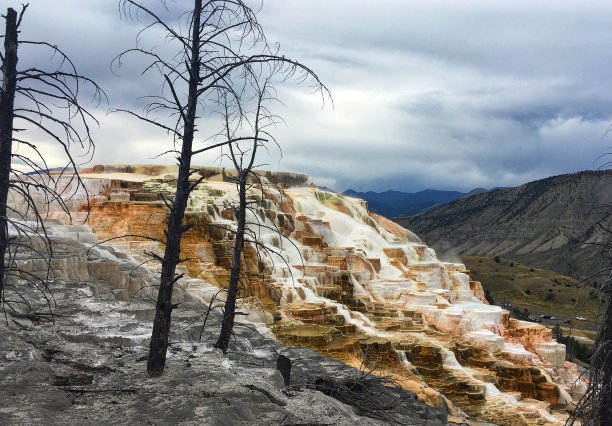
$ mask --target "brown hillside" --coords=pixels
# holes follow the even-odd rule
[[[610,241],[610,236],[599,224],[611,229],[612,221],[609,215],[612,204],[612,170],[600,172],[589,171],[552,177],[528,183],[518,187],[484,193],[450,203],[417,216],[397,219],[400,224],[413,231],[440,252],[452,252],[460,255],[477,256],[499,256],[576,277],[585,277],[609,260],[601,257],[601,243]]]

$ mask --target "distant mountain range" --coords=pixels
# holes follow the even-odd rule
[[[474,190],[469,193],[464,193],[456,191],[426,190],[414,193],[410,193],[390,190],[383,192],[360,192],[349,189],[342,194],[345,195],[363,199],[368,202],[368,208],[373,211],[381,215],[389,218],[414,215],[440,205],[448,203],[471,194],[475,191],[487,191],[483,189]]]
[[[610,262],[610,258],[602,258],[602,244],[610,244],[612,237],[604,228],[612,229],[612,170],[599,172],[589,171],[552,177],[528,183],[519,187],[496,190],[461,198],[414,216],[398,218],[398,223],[411,230],[439,252],[451,252],[458,255],[498,256],[580,278],[585,277],[601,266],[603,262]]]

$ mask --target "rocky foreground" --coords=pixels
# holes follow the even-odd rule
[[[367,413],[362,407],[347,405],[347,395],[330,396],[330,384],[362,379],[364,373],[305,349],[287,348],[248,322],[238,326],[231,352],[226,356],[212,346],[211,334],[219,328],[220,315],[212,311],[203,330],[202,316],[207,307],[185,295],[173,318],[173,339],[166,370],[161,378],[150,379],[146,373],[147,346],[155,306],[148,298],[126,298],[125,291],[129,285],[146,285],[153,277],[151,273],[112,249],[99,247],[89,250],[76,239],[89,240],[91,236],[85,227],[56,227],[59,233],[73,237],[53,237],[55,282],[52,286],[51,312],[38,290],[22,281],[8,290],[14,302],[17,288],[29,306],[12,303],[16,310],[4,309],[0,328],[0,425],[93,425],[116,424],[145,425],[179,424],[190,425],[370,425],[387,424],[432,425],[446,423],[446,412],[417,403],[413,394],[397,390],[389,399],[376,395],[383,410]],[[33,274],[46,273],[43,262],[33,259],[32,253],[21,253],[18,263]],[[276,366],[280,353],[293,361],[290,386],[286,386]],[[356,406],[360,400],[355,389],[351,396]]]

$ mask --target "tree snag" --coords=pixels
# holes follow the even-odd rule
[[[50,263],[53,253],[44,222],[50,207],[62,210],[71,219],[67,203],[79,190],[85,190],[78,172],[78,166],[70,150],[72,145],[77,145],[91,155],[94,147],[89,128],[97,120],[79,103],[80,92],[86,88],[89,96],[98,101],[106,96],[95,82],[79,74],[68,56],[56,46],[46,41],[21,40],[19,28],[28,5],[25,4],[20,13],[10,7],[4,16],[5,24],[3,50],[0,54],[2,81],[0,96],[0,303],[16,312],[29,307],[18,287],[20,279],[39,289],[51,309],[51,300],[47,294],[54,275]],[[42,275],[21,270],[15,260],[16,252],[25,250],[31,252],[46,262],[47,272]],[[42,57],[41,53],[51,57],[47,63],[26,64],[21,70],[18,66],[18,52],[33,51],[29,56],[37,58]],[[63,153],[65,164],[48,164],[44,152],[46,144],[51,144],[58,155]]]
[[[187,202],[190,194],[203,179],[191,165],[195,156],[216,148],[261,142],[251,136],[227,135],[224,118],[215,123],[215,118],[224,117],[225,99],[235,107],[233,120],[245,120],[243,104],[253,99],[246,94],[253,80],[261,77],[264,73],[283,74],[284,78],[294,77],[299,81],[310,81],[315,90],[325,97],[330,93],[313,71],[298,62],[280,55],[277,46],[272,47],[267,42],[253,10],[243,0],[195,0],[190,11],[179,10],[179,5],[159,0],[146,7],[143,2],[134,0],[120,0],[122,15],[145,25],[137,37],[137,47],[126,50],[115,58],[113,65],[120,68],[126,56],[136,54],[149,60],[142,73],[157,72],[161,78],[162,94],[146,96],[151,101],[144,108],[144,114],[125,109],[118,109],[160,129],[172,136],[173,147],[159,155],[174,154],[178,167],[178,176],[174,198],[166,203],[169,211],[165,239],[164,255],[161,261],[161,273],[147,369],[150,376],[160,376],[164,370],[171,323],[173,287],[182,276],[175,270],[181,262],[180,251],[182,236],[189,228],[184,222]],[[145,47],[146,31],[161,31],[164,35],[164,54],[154,47]],[[244,237],[238,237],[240,230],[237,234],[232,273],[239,274],[240,253],[244,244]],[[224,337],[233,326],[233,314],[229,322],[224,321]],[[195,137],[198,131],[204,133],[198,138],[203,147],[194,149]],[[198,127],[200,121],[206,124]]]
[[[8,8],[6,16],[6,30],[4,40],[4,54],[2,60],[2,70],[3,78],[2,91],[0,95],[0,300],[4,300],[4,288],[7,272],[7,266],[4,260],[7,251],[9,235],[7,215],[7,206],[10,181],[12,154],[13,128],[14,105],[17,77],[17,46],[18,42],[17,19],[17,13],[14,9]]]

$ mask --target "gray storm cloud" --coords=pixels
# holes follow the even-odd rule
[[[334,189],[383,190],[419,190],[427,188],[469,190],[473,188],[516,185],[537,178],[590,168],[612,142],[604,135],[612,120],[612,56],[606,48],[612,44],[612,6],[609,2],[505,1],[334,1],[310,0],[306,2],[271,0],[264,3],[259,18],[271,41],[278,41],[285,54],[311,66],[332,90],[334,107],[309,94],[307,88],[291,85],[279,91],[286,106],[278,108],[288,124],[274,130],[283,149],[282,156],[274,150],[260,161],[275,169],[287,169],[308,173]],[[107,108],[142,108],[139,96],[159,93],[161,81],[156,74],[138,75],[142,62],[135,58],[115,75],[109,70],[112,57],[134,45],[138,24],[119,17],[118,0],[32,0],[22,27],[22,38],[43,39],[62,47],[83,73],[97,80],[105,88],[110,101],[96,112],[102,126],[95,132],[97,149],[93,162],[169,162],[173,159],[153,159],[154,155],[169,148],[168,136],[119,114],[106,115]],[[19,59],[25,64],[48,59],[25,51]],[[216,163],[218,154],[212,154],[198,162]],[[18,8],[21,4],[9,0],[8,5]],[[158,49],[167,49],[160,39]]]

